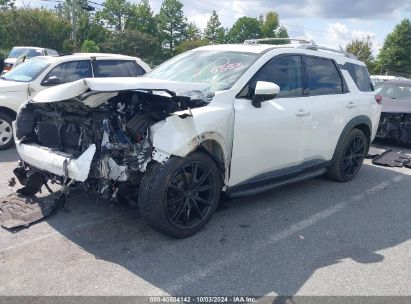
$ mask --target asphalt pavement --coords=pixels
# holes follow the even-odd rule
[[[93,195],[86,193],[73,194],[65,208],[54,215],[27,228],[12,230],[0,229],[0,295],[252,295],[256,296],[271,295],[411,295],[411,169],[378,167],[367,161],[354,181],[342,184],[321,177],[254,196],[225,200],[204,230],[190,238],[181,240],[172,239],[154,231],[144,223],[135,209],[96,199]],[[0,151],[0,196],[10,193],[7,183],[18,158],[16,150]]]

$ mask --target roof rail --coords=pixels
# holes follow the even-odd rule
[[[252,39],[246,40],[245,39],[244,44],[257,44],[261,42],[276,41],[296,41],[301,43],[302,44],[316,44],[312,41],[304,39],[292,38],[262,38],[260,39]]]
[[[261,39],[252,39],[246,40],[245,39],[244,44],[257,44],[261,42],[272,41],[295,41],[300,43],[300,46],[297,46],[300,48],[314,50],[323,50],[340,54],[342,54],[349,58],[356,59],[358,58],[354,55],[350,53],[344,51],[326,47],[323,47],[318,45],[312,40],[303,39],[295,38],[263,38]]]
[[[314,43],[312,44],[304,44],[298,47],[301,48],[313,50],[323,50],[340,54],[342,54],[349,58],[356,59],[358,58],[354,55],[348,52],[331,48],[320,46]]]

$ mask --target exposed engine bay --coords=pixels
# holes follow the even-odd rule
[[[378,129],[376,136],[380,138],[385,138],[397,140],[404,143],[411,142],[411,114],[405,113],[386,113],[382,112]]]
[[[179,96],[167,91],[158,92],[146,91],[101,92],[89,91],[79,96],[68,100],[53,102],[28,102],[20,111],[15,124],[16,137],[20,145],[34,146],[43,150],[52,151],[53,155],[65,157],[63,165],[64,169],[62,175],[55,174],[26,163],[24,159],[14,171],[17,178],[24,187],[16,191],[19,196],[34,196],[44,185],[51,192],[48,182],[63,186],[56,200],[61,206],[70,189],[77,184],[81,184],[101,196],[113,199],[133,199],[136,195],[141,178],[152,158],[153,148],[151,136],[151,126],[176,112],[182,111],[204,106],[209,103],[202,94],[190,92],[189,96]],[[72,178],[68,172],[71,162],[76,162],[87,154],[93,157],[84,180]],[[93,101],[93,107],[87,105],[83,100]],[[183,119],[191,115],[186,113],[178,115]],[[41,207],[36,209],[45,209]]]

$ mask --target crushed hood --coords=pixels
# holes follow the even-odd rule
[[[22,92],[27,91],[28,87],[28,83],[24,82],[9,81],[9,80],[0,79],[0,95],[1,93],[18,92]]]
[[[186,91],[202,91],[207,89],[210,85],[203,83],[196,83],[178,82],[142,77],[119,77],[117,78],[92,78],[84,79],[69,83],[53,87],[39,93],[34,97],[33,101],[41,103],[54,102],[65,100],[77,97],[91,90],[92,91],[106,93],[131,90],[158,90],[171,91],[176,93]]]

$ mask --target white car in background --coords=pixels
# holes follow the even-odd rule
[[[173,237],[187,237],[197,232],[209,221],[219,202],[221,192],[234,196],[255,194],[275,187],[325,174],[340,182],[350,181],[358,174],[370,144],[376,134],[381,111],[380,99],[374,96],[373,87],[365,64],[350,54],[324,48],[306,41],[299,45],[263,45],[254,40],[243,44],[205,46],[179,55],[162,64],[143,77],[115,79],[85,79],[52,88],[39,94],[22,106],[14,124],[16,146],[23,163],[15,169],[16,177],[26,185],[17,192],[33,195],[48,181],[60,182],[62,187],[59,199],[67,194],[71,184],[84,183],[101,195],[114,199],[120,196],[138,200],[140,215],[155,229]]]
[[[406,78],[402,77],[395,76],[383,75],[371,75],[370,77],[374,86],[380,83],[391,80],[406,80]]]
[[[7,73],[1,76],[0,83],[0,150],[8,148],[13,144],[12,129],[12,121],[16,118],[16,114],[19,108],[27,99],[31,99],[39,92],[49,87],[74,81],[85,78],[118,77],[135,77],[140,76],[151,70],[150,67],[139,58],[121,55],[107,54],[80,53],[71,55],[51,57],[52,56],[41,56],[33,58],[23,63]]]
[[[52,49],[36,47],[24,46],[20,46],[16,47],[13,47],[13,48],[6,59],[4,61],[3,72],[0,74],[3,74],[11,70],[13,67],[17,62],[19,58],[23,58],[23,56],[25,60],[39,56],[57,56],[59,55],[57,51]]]

